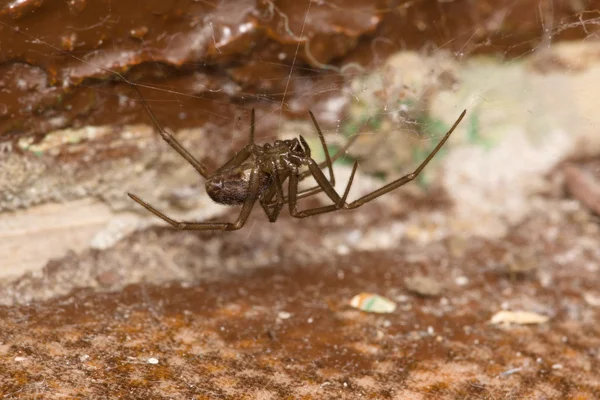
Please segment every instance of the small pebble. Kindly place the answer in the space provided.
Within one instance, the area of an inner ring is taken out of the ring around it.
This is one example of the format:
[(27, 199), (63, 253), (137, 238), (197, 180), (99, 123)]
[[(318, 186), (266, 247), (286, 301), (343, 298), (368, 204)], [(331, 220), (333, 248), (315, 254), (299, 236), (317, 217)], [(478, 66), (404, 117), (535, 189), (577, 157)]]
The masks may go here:
[(284, 311), (282, 311), (278, 313), (277, 317), (282, 320), (289, 319), (292, 315), (291, 313)]
[(121, 277), (119, 273), (113, 270), (109, 270), (101, 273), (96, 276), (96, 279), (99, 284), (103, 287), (109, 287), (121, 281)]
[(587, 303), (588, 304), (594, 307), (600, 307), (600, 295), (595, 293), (587, 292), (588, 293), (584, 293), (583, 297)]
[(159, 362), (160, 361), (156, 358), (150, 358), (146, 361), (150, 364), (158, 364)]
[(27, 360), (25, 359), (27, 358), (18, 356), (14, 358), (14, 361), (17, 362), (21, 362)]
[(362, 311), (374, 313), (393, 313), (396, 309), (396, 304), (392, 301), (382, 296), (376, 294), (364, 292), (357, 295), (352, 298), (349, 304), (353, 307), (358, 309)]
[(339, 255), (346, 255), (350, 253), (350, 248), (347, 246), (343, 244), (342, 244), (338, 246), (336, 250)]
[(442, 284), (437, 280), (433, 278), (427, 276), (421, 275), (416, 275), (405, 279), (404, 283), (406, 288), (410, 291), (418, 294), (422, 296), (438, 296), (442, 292), (443, 288)]
[(144, 26), (140, 26), (130, 30), (130, 36), (133, 38), (137, 39), (141, 39), (147, 34), (149, 30), (148, 27)]
[(399, 295), (395, 297), (395, 300), (401, 303), (406, 303), (410, 301), (412, 299), (409, 296), (405, 295)]
[(460, 286), (464, 286), (468, 284), (469, 283), (469, 279), (466, 277), (464, 276), (460, 276), (455, 279), (455, 281), (456, 285)]

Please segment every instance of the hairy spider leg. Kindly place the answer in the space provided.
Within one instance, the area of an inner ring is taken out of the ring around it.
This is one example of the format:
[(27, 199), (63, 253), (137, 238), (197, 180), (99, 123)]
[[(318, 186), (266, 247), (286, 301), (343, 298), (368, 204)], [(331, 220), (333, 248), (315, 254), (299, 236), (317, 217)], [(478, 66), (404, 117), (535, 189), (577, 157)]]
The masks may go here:
[(368, 202), (399, 187), (400, 187), (413, 180), (418, 176), (445, 143), (464, 117), (466, 113), (466, 110), (464, 110), (448, 132), (423, 162), (419, 165), (415, 171), (400, 178), (358, 199), (344, 207), (346, 209), (351, 209), (359, 207)]
[(314, 161), (310, 159), (309, 168), (318, 184), (322, 187), (323, 191), (333, 200), (335, 204), (327, 206), (318, 207), (301, 211), (297, 211), (297, 192), (299, 180), (298, 179), (299, 174), (293, 174), (290, 176), (288, 193), (289, 195), (289, 210), (291, 215), (296, 218), (304, 218), (314, 215), (321, 214), (342, 209), (346, 204), (346, 200), (350, 190), (358, 164), (356, 160), (354, 164), (352, 172), (344, 193), (341, 198)]
[(178, 221), (159, 211), (149, 204), (142, 200), (134, 194), (128, 193), (131, 198), (155, 215), (168, 223), (178, 230), (224, 230), (226, 231), (237, 230), (243, 227), (252, 210), (259, 193), (260, 185), (259, 171), (256, 168), (251, 170), (248, 193), (249, 195), (244, 202), (238, 218), (234, 223), (224, 222), (194, 222)]
[(208, 177), (207, 168), (185, 149), (175, 138), (173, 134), (169, 129), (164, 127), (159, 123), (146, 100), (142, 95), (138, 87), (132, 84), (129, 85), (137, 92), (143, 107), (163, 139), (189, 163), (197, 170), (199, 174), (206, 178)]

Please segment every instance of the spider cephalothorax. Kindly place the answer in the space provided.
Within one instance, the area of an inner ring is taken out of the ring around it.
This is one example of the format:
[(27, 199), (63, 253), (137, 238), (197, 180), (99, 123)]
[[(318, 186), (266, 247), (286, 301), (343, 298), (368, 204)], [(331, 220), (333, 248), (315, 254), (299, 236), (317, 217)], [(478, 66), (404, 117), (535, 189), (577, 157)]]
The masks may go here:
[[(255, 112), (251, 111), (250, 139), (248, 144), (224, 165), (212, 174), (179, 143), (170, 132), (159, 124), (135, 85), (143, 105), (162, 137), (206, 179), (206, 189), (208, 194), (215, 202), (225, 205), (243, 205), (240, 214), (235, 223), (223, 222), (180, 222), (169, 217), (129, 192), (130, 197), (149, 211), (178, 229), (191, 230), (235, 230), (241, 228), (249, 216), (255, 203), (259, 202), (271, 222), (276, 221), (283, 206), (287, 203), (292, 217), (301, 218), (342, 209), (356, 208), (415, 179), (444, 144), (465, 115), (466, 109), (435, 148), (414, 172), (384, 186), (350, 203), (345, 202), (357, 168), (356, 161), (344, 193), (341, 197), (334, 188), (335, 182), (332, 163), (344, 153), (357, 137), (355, 136), (331, 158), (324, 137), (313, 114), (310, 114), (320, 139), (326, 158), (325, 162), (318, 164), (311, 158), (310, 148), (302, 136), (297, 139), (287, 140), (276, 140), (273, 144), (255, 145), (254, 140)], [(332, 200), (333, 204), (301, 211), (297, 211), (297, 200), (323, 192)], [(317, 186), (300, 191), (298, 189), (299, 182), (311, 175), (317, 181)], [(329, 180), (320, 169), (326, 167), (329, 171)], [(287, 197), (284, 193), (284, 184), (288, 180)]]

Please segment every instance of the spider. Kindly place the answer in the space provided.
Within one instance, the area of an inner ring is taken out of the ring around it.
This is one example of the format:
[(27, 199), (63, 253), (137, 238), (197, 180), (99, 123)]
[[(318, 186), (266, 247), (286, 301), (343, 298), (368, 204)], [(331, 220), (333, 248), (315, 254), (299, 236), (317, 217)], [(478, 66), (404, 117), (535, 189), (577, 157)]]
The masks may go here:
[[(179, 230), (237, 230), (243, 227), (249, 216), (257, 200), (272, 223), (276, 221), (283, 207), (287, 202), (291, 216), (298, 218), (302, 218), (343, 209), (354, 209), (415, 179), (444, 144), (466, 114), (465, 110), (435, 148), (418, 167), (415, 171), (388, 184), (348, 204), (346, 200), (359, 163), (355, 162), (344, 193), (341, 197), (334, 188), (335, 180), (332, 163), (346, 151), (358, 136), (354, 137), (331, 158), (323, 134), (312, 112), (309, 113), (317, 132), (327, 160), (318, 165), (311, 157), (311, 150), (304, 138), (285, 140), (276, 140), (271, 144), (257, 145), (254, 141), (255, 113), (252, 108), (249, 138), (249, 143), (227, 162), (213, 173), (209, 173), (204, 165), (197, 160), (178, 142), (170, 131), (160, 125), (139, 90), (134, 86), (139, 95), (145, 110), (164, 140), (187, 161), (206, 179), (206, 191), (213, 201), (226, 206), (242, 205), (241, 212), (235, 222), (190, 222), (178, 221), (164, 214), (132, 193), (127, 193), (131, 198), (152, 213)], [(297, 200), (314, 195), (324, 191), (334, 204), (298, 211)], [(302, 191), (297, 190), (299, 182), (312, 175), (318, 185)], [(289, 179), (287, 196), (284, 195), (283, 183)], [(321, 170), (327, 166), (329, 173), (329, 180)], [(303, 167), (309, 167), (306, 171), (299, 171)]]

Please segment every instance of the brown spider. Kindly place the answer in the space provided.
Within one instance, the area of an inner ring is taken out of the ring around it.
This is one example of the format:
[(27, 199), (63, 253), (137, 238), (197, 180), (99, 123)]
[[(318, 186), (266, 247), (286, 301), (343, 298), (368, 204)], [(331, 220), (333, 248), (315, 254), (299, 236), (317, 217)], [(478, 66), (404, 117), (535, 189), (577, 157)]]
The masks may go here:
[[(243, 205), (240, 214), (235, 223), (223, 222), (184, 222), (175, 220), (164, 214), (132, 193), (127, 193), (131, 198), (149, 211), (179, 230), (236, 230), (242, 227), (248, 218), (257, 199), (272, 223), (276, 221), (283, 206), (288, 202), (290, 214), (294, 217), (301, 218), (343, 209), (354, 209), (415, 179), (444, 144), (465, 115), (466, 109), (436, 147), (415, 171), (364, 196), (349, 204), (345, 202), (357, 168), (357, 162), (353, 164), (353, 169), (344, 193), (341, 198), (334, 188), (335, 181), (332, 163), (344, 153), (357, 137), (355, 136), (331, 158), (324, 137), (313, 114), (309, 112), (319, 136), (326, 158), (325, 162), (318, 164), (311, 158), (311, 151), (304, 138), (288, 140), (276, 140), (273, 144), (255, 145), (254, 140), (255, 114), (253, 109), (251, 113), (250, 138), (249, 143), (231, 159), (210, 175), (205, 166), (198, 161), (177, 141), (169, 130), (160, 125), (138, 89), (134, 86), (139, 95), (145, 109), (164, 140), (197, 170), (206, 180), (206, 191), (213, 201), (225, 205)], [(324, 191), (334, 204), (300, 211), (297, 210), (297, 201)], [(317, 186), (298, 192), (298, 183), (310, 175), (317, 181)], [(288, 195), (284, 197), (283, 184), (289, 178)], [(330, 179), (327, 179), (320, 169), (328, 167)], [(308, 167), (307, 171), (299, 172), (302, 166)]]

